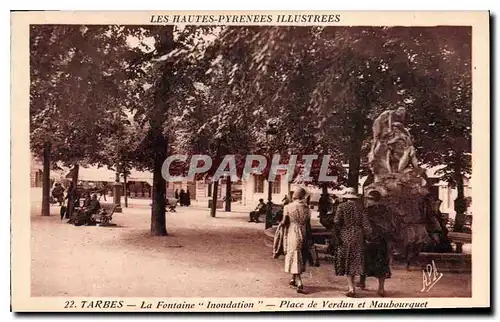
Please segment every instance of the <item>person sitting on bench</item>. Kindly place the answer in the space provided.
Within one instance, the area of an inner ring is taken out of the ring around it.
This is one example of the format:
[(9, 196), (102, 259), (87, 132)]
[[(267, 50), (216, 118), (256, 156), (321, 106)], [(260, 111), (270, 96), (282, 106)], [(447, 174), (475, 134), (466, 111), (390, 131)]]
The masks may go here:
[(77, 226), (85, 225), (89, 225), (95, 223), (95, 220), (93, 219), (93, 215), (97, 214), (101, 208), (100, 202), (98, 200), (96, 194), (93, 194), (91, 198), (83, 208), (76, 208), (69, 220), (68, 223), (73, 224)]
[(254, 211), (251, 211), (249, 217), (249, 222), (254, 222), (258, 223), (260, 222), (259, 218), (261, 214), (265, 214), (266, 208), (266, 203), (265, 205), (263, 198), (259, 199), (259, 203)]
[(92, 218), (93, 215), (98, 213), (98, 212), (101, 208), (101, 206), (96, 194), (93, 194), (91, 198), (86, 206), (86, 212), (88, 217), (91, 218)]

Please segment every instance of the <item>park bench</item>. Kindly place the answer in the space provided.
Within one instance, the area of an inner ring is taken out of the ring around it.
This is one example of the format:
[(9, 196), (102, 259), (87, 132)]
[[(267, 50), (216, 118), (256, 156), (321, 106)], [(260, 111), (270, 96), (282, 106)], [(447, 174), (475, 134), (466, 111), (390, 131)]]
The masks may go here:
[(115, 205), (110, 209), (101, 208), (98, 212), (94, 214), (89, 216), (86, 211), (85, 207), (79, 207), (74, 209), (75, 213), (74, 217), (69, 222), (76, 226), (87, 225), (97, 225), (104, 226), (109, 225), (112, 220), (114, 212), (121, 205)]
[(101, 208), (97, 214), (95, 215), (94, 216), (94, 220), (95, 220), (97, 224), (105, 226), (105, 225), (109, 225), (112, 219), (112, 217), (115, 211), (120, 205), (117, 204), (112, 207), (110, 212), (108, 214), (108, 212), (105, 208)]

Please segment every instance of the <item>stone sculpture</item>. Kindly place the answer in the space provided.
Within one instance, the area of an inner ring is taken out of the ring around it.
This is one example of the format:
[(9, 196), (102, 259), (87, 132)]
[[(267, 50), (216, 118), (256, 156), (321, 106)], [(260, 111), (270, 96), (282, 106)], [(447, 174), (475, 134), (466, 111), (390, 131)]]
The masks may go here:
[(423, 245), (429, 242), (428, 226), (431, 221), (427, 217), (427, 213), (424, 209), (425, 198), (429, 193), (427, 179), (425, 172), (419, 165), (412, 137), (405, 126), (406, 109), (400, 106), (398, 109), (385, 111), (374, 120), (373, 127), (373, 138), (371, 144), (371, 150), (368, 156), (369, 164), (372, 173), (369, 181), (365, 183), (364, 190), (365, 195), (374, 189), (382, 194), (384, 202), (394, 213), (394, 220), (399, 228), (399, 235), (394, 237), (396, 249), (401, 253), (405, 253), (408, 260), (419, 252)]

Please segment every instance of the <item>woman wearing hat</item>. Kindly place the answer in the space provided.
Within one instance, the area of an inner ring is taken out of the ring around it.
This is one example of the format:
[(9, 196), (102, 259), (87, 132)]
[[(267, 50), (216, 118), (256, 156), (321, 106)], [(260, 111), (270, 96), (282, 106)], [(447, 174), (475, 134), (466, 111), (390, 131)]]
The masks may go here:
[(305, 188), (298, 188), (293, 195), (293, 201), (284, 207), (284, 215), (282, 225), (287, 228), (286, 242), (285, 246), (285, 272), (292, 274), (292, 279), (289, 284), (297, 288), (297, 293), (304, 293), (301, 275), (305, 270), (305, 263), (307, 251), (307, 242), (311, 236), (310, 214), (310, 210), (305, 201), (306, 193)]
[(384, 283), (386, 278), (390, 278), (391, 274), (390, 265), (390, 242), (396, 230), (390, 211), (386, 206), (380, 203), (381, 197), (380, 191), (372, 190), (366, 196), (366, 213), (372, 229), (372, 233), (365, 246), (365, 274), (361, 276), (359, 286), (364, 290), (366, 277), (374, 277), (378, 278), (378, 296), (385, 296)]
[(336, 247), (335, 256), (335, 271), (337, 276), (347, 276), (348, 290), (347, 297), (355, 297), (354, 277), (359, 276), (364, 274), (364, 243), (365, 237), (369, 236), (371, 232), (371, 228), (362, 206), (359, 202), (359, 197), (354, 188), (348, 188), (346, 192), (342, 197), (346, 201), (338, 206), (334, 220), (335, 230), (339, 238), (339, 242)]

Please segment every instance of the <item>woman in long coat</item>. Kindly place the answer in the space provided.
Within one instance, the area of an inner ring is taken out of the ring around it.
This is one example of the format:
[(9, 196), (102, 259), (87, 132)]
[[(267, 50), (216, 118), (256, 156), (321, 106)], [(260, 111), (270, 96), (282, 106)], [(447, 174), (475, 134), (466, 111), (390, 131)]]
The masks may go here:
[(305, 201), (306, 193), (305, 189), (299, 188), (293, 193), (293, 201), (284, 207), (284, 215), (282, 223), (286, 230), (286, 242), (284, 246), (285, 250), (285, 272), (292, 274), (292, 279), (290, 285), (297, 287), (297, 293), (304, 293), (301, 275), (305, 270), (306, 258), (308, 251), (308, 242), (311, 238), (310, 210)]
[(371, 228), (366, 215), (363, 210), (362, 206), (358, 201), (358, 196), (353, 188), (349, 188), (343, 197), (346, 201), (338, 206), (334, 220), (335, 232), (339, 238), (340, 243), (337, 245), (335, 255), (335, 267), (336, 275), (341, 276), (347, 276), (348, 290), (347, 297), (355, 297), (354, 277), (359, 276), (364, 274), (364, 239), (371, 234)]
[(390, 260), (390, 244), (396, 231), (396, 227), (390, 212), (386, 206), (380, 203), (381, 197), (380, 192), (373, 190), (366, 197), (366, 213), (372, 229), (372, 233), (365, 247), (365, 271), (360, 280), (360, 287), (364, 290), (366, 277), (376, 277), (378, 280), (378, 295), (382, 297), (385, 296), (384, 284), (386, 279), (391, 277)]

